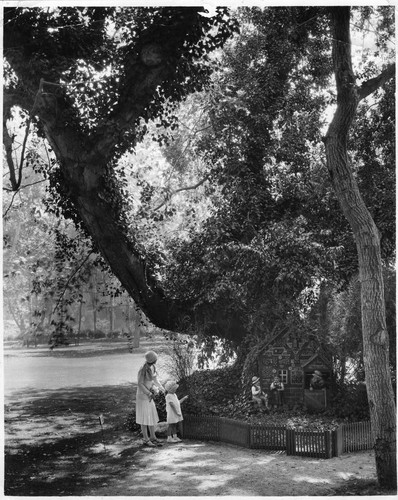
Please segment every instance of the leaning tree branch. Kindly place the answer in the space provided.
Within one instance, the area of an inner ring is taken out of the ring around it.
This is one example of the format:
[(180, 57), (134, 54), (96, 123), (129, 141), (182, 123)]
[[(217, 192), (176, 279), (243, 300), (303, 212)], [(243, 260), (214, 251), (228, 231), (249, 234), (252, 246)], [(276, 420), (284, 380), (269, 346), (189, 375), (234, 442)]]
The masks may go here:
[(386, 69), (381, 73), (377, 76), (364, 82), (359, 88), (358, 93), (359, 99), (361, 100), (365, 98), (383, 85), (395, 75), (395, 71), (396, 67), (395, 63), (391, 63), (393, 64), (388, 65)]
[(19, 191), (13, 191), (13, 195), (9, 205), (7, 209), (3, 212), (3, 217), (1, 218), (5, 219), (7, 217), (8, 213), (10, 210), (13, 204), (15, 196), (17, 195)]
[(11, 191), (18, 191), (18, 183), (16, 177), (16, 171), (12, 155), (13, 150), (12, 145), (13, 147), (13, 139), (10, 135), (6, 126), (6, 122), (3, 118), (3, 142), (5, 149), (6, 156), (6, 160), (9, 170), (9, 177), (11, 185)]
[(92, 254), (93, 252), (94, 251), (90, 251), (89, 253), (83, 260), (75, 270), (69, 277), (59, 298), (52, 312), (52, 314), (54, 314), (58, 307), (62, 299), (66, 292), (67, 288), (69, 284), (73, 278), (80, 270), (84, 265)]
[(210, 175), (206, 175), (206, 176), (195, 184), (194, 185), (182, 187), (174, 190), (166, 196), (165, 200), (161, 203), (155, 208), (154, 207), (154, 211), (156, 211), (163, 207), (173, 196), (180, 192), (190, 190), (195, 190), (207, 181)]
[(98, 126), (96, 131), (91, 138), (93, 142), (92, 158), (101, 157), (108, 157), (113, 148), (125, 131), (131, 129), (131, 127), (149, 105), (159, 85), (173, 73), (175, 62), (171, 64), (171, 58), (175, 57), (176, 47), (186, 38), (186, 33), (198, 23), (198, 8), (187, 8), (184, 15), (179, 22), (169, 27), (153, 26), (146, 31), (136, 45), (136, 49), (127, 55), (124, 68), (125, 72), (124, 84), (120, 91), (118, 102), (109, 116)]

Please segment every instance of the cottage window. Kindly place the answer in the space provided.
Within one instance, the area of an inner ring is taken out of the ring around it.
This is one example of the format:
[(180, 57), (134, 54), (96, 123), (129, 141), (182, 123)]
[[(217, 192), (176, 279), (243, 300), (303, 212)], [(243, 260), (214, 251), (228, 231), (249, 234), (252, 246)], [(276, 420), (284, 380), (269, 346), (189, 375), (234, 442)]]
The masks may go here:
[(301, 368), (296, 368), (291, 371), (291, 383), (294, 384), (301, 385), (303, 382), (303, 372)]
[(279, 370), (279, 377), (281, 381), (283, 384), (287, 384), (288, 380), (288, 370)]

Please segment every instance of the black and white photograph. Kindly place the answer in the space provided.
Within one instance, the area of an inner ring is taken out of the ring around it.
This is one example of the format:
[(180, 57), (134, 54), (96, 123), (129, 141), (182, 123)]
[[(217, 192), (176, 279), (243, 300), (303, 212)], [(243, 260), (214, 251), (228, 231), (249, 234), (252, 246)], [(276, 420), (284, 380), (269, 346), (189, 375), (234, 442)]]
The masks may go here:
[(3, 75), (2, 254), (2, 426), (1, 497), (300, 497), (397, 496), (396, 401), (396, 136), (395, 2), (383, 0), (378, 3), (233, 1), (221, 2), (73, 0), (43, 1), (3, 0), (0, 10)]

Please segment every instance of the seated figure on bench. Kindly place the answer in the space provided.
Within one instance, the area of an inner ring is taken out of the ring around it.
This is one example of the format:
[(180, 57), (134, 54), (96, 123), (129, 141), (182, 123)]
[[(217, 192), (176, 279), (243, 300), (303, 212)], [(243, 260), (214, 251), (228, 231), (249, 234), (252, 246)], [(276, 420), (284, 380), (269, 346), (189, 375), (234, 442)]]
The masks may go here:
[(256, 376), (255, 375), (252, 379), (252, 401), (255, 402), (260, 406), (265, 406), (268, 410), (268, 395), (263, 392), (260, 385), (260, 378)]

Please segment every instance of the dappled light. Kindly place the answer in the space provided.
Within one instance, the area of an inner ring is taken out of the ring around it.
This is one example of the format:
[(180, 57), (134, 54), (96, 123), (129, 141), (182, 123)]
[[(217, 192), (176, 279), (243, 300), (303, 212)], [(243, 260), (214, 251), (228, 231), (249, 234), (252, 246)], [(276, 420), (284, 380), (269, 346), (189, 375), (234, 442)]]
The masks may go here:
[[(5, 403), (5, 490), (8, 495), (88, 495), (115, 496), (138, 495), (149, 496), (155, 494), (173, 496), (231, 495), (235, 496), (256, 495), (264, 496), (285, 495), (327, 494), (339, 485), (344, 485), (349, 477), (341, 474), (361, 470), (361, 477), (373, 480), (375, 475), (372, 453), (360, 454), (327, 460), (318, 460), (287, 456), (282, 452), (247, 449), (220, 443), (184, 439), (183, 443), (167, 445), (157, 449), (143, 447), (139, 435), (128, 430), (125, 422), (133, 407), (132, 384), (108, 386), (60, 388), (56, 390), (28, 390), (14, 391), (7, 395)], [(104, 420), (102, 428), (99, 422), (100, 413)]]
[(293, 481), (300, 482), (307, 482), (312, 484), (317, 483), (326, 483), (331, 484), (332, 482), (331, 480), (323, 478), (316, 478), (309, 476), (296, 476), (292, 478)]
[(357, 477), (357, 475), (353, 473), (343, 471), (338, 473), (338, 476), (346, 480), (350, 479), (354, 477)]

